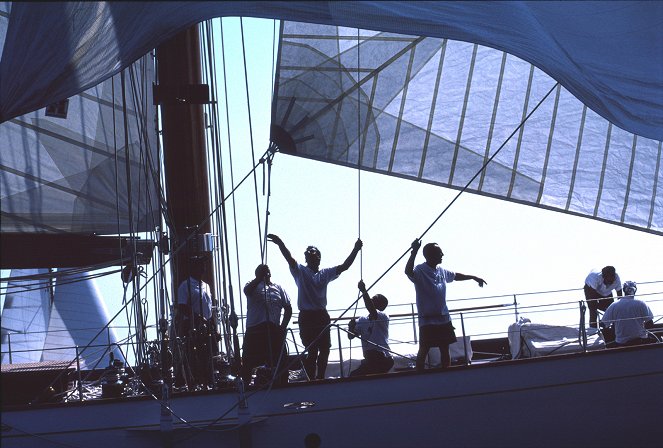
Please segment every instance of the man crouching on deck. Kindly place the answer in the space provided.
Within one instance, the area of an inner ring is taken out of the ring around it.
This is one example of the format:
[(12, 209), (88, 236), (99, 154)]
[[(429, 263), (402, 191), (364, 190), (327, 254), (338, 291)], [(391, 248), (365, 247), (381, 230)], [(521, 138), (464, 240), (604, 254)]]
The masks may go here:
[(414, 261), (421, 244), (417, 238), (411, 245), (412, 250), (405, 268), (405, 273), (415, 286), (420, 332), (420, 341), (416, 364), (417, 371), (423, 371), (426, 357), (431, 347), (438, 347), (440, 351), (442, 368), (450, 367), (449, 345), (457, 341), (446, 302), (446, 285), (452, 281), (475, 280), (481, 288), (486, 282), (479, 277), (452, 272), (438, 266), (442, 261), (443, 253), (440, 247), (435, 243), (430, 243), (424, 246), (423, 251), (425, 262), (414, 267)]

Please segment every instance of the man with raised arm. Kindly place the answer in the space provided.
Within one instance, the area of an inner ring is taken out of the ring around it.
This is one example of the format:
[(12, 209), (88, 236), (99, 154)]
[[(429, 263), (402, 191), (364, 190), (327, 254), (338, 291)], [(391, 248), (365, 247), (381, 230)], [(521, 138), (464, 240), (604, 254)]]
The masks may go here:
[(298, 289), (298, 300), (300, 336), (304, 345), (309, 348), (304, 364), (305, 369), (309, 379), (324, 379), (331, 345), (330, 328), (330, 318), (326, 309), (327, 303), (327, 284), (336, 279), (351, 266), (362, 246), (362, 241), (358, 238), (350, 254), (342, 264), (331, 268), (320, 269), (321, 253), (315, 246), (309, 246), (304, 253), (306, 266), (297, 263), (284, 243), (277, 235), (268, 234), (267, 239), (277, 245), (288, 264)]
[(389, 351), (389, 316), (384, 311), (388, 304), (387, 298), (381, 294), (376, 294), (371, 299), (364, 283), (361, 279), (358, 284), (366, 308), (369, 313), (368, 316), (361, 316), (356, 321), (353, 317), (349, 324), (350, 340), (356, 336), (361, 337), (364, 358), (359, 367), (351, 372), (349, 376), (355, 376), (388, 372), (393, 367), (394, 362)]
[[(265, 364), (271, 368), (278, 368), (279, 360), (287, 359), (284, 352), (284, 345), (287, 327), (292, 315), (292, 309), (288, 295), (281, 286), (271, 281), (271, 272), (267, 264), (260, 264), (255, 271), (255, 278), (247, 283), (244, 288), (244, 292), (247, 298), (247, 328), (244, 340), (242, 354), (242, 376), (244, 384), (248, 386), (251, 379), (253, 369), (261, 364)], [(287, 382), (287, 372), (283, 372), (286, 374), (279, 377), (278, 382), (283, 383)], [(283, 318), (281, 322), (281, 313), (283, 309)], [(281, 366), (286, 363), (282, 361)]]
[(405, 268), (405, 273), (415, 286), (420, 332), (420, 341), (416, 364), (417, 371), (424, 371), (425, 359), (431, 347), (438, 347), (440, 351), (442, 368), (450, 367), (449, 345), (457, 341), (446, 302), (446, 284), (454, 281), (475, 280), (481, 288), (486, 282), (481, 278), (471, 275), (467, 275), (446, 270), (440, 266), (444, 254), (439, 246), (435, 243), (430, 243), (424, 246), (423, 251), (425, 262), (414, 267), (414, 261), (421, 244), (418, 238), (411, 245), (412, 250)]

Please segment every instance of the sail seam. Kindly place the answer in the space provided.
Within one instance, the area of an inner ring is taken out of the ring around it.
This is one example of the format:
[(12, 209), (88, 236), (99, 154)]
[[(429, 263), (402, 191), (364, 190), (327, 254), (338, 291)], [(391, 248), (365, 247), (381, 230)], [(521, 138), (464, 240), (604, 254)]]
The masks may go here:
[(584, 131), (585, 119), (586, 121), (587, 106), (583, 105), (583, 107), (576, 148), (573, 168), (572, 170), (567, 201), (565, 208), (567, 210), (570, 208), (575, 186), (576, 179), (578, 171), (578, 167), (580, 156)]
[(445, 59), (447, 44), (447, 39), (444, 39), (441, 45), (439, 63), (434, 88), (434, 92), (431, 101), (431, 105), (427, 128), (425, 134), (425, 138), (420, 163), (419, 171), (417, 177), (421, 178), (423, 175), (424, 168), (429, 145), (434, 116), (439, 92), (439, 88)]
[(633, 142), (631, 152), (631, 157), (630, 161), (625, 194), (624, 199), (624, 205), (622, 210), (620, 222), (624, 222), (628, 205), (631, 188), (631, 184), (632, 180), (634, 164), (635, 164), (635, 159), (637, 148), (637, 144), (638, 136), (634, 134), (633, 137)]
[(597, 198), (594, 212), (593, 216), (597, 218), (600, 205), (604, 185), (606, 169), (608, 157), (610, 151), (610, 147), (612, 128), (612, 123), (608, 122), (608, 128), (606, 134), (606, 145), (605, 145), (603, 161), (601, 169), (601, 173)]
[[(488, 160), (492, 143), (493, 135), (494, 132), (498, 109), (505, 72), (507, 53), (503, 51), (500, 71), (496, 88), (495, 96), (487, 140), (486, 147), (484, 154), (484, 163)], [(487, 171), (488, 170), (484, 170), (481, 175), (478, 187), (479, 192), (482, 190)]]
[(539, 192), (536, 203), (540, 205), (543, 195), (547, 173), (549, 163), (551, 154), (553, 138), (555, 130), (557, 113), (558, 111), (559, 102), (561, 91), (561, 85), (557, 85), (556, 92), (555, 101), (552, 113), (550, 129), (547, 142), (546, 151), (540, 183)]
[(472, 56), (468, 73), (463, 103), (463, 107), (461, 113), (458, 128), (453, 157), (450, 170), (449, 179), (449, 183), (453, 184), (456, 166), (460, 148), (464, 124), (468, 106), (472, 80), (474, 72), (475, 65), (478, 48), (478, 44), (474, 44), (473, 49)]
[(651, 202), (650, 211), (647, 228), (651, 228), (653, 220), (656, 198), (657, 194), (658, 182), (658, 178), (660, 174), (661, 162), (661, 157), (663, 142), (659, 141), (657, 159), (655, 172), (653, 189)]
[(522, 125), (519, 131), (513, 163), (512, 175), (507, 195), (508, 197), (512, 196), (514, 187), (516, 180), (519, 159), (523, 136), (526, 124), (524, 121), (528, 110), (532, 87), (534, 72), (534, 65), (530, 64), (530, 70), (524, 103), (523, 112), (521, 117)]
[(413, 45), (410, 51), (410, 55), (406, 72), (406, 76), (402, 93), (399, 112), (397, 120), (393, 143), (389, 162), (388, 171), (391, 172), (393, 168), (394, 161), (400, 133), (401, 124), (403, 120), (403, 116), (409, 85), (411, 81), (412, 69), (414, 62), (414, 57), (417, 46)]

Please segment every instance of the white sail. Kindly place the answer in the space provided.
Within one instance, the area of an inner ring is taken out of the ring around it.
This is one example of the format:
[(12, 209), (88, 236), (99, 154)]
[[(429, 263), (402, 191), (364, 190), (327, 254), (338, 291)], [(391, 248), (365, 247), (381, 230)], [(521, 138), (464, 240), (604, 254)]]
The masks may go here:
[(51, 297), (48, 278), (43, 276), (49, 270), (41, 269), (13, 269), (10, 276), (17, 279), (8, 282), (1, 319), (1, 337), (2, 343), (0, 351), (2, 364), (13, 363), (28, 363), (41, 361), (42, 350), (45, 342), (51, 314)]
[[(273, 136), (283, 151), (306, 157), (460, 189), (468, 184), (471, 192), (597, 219), (663, 235), (663, 178), (661, 141), (640, 137), (614, 126), (582, 103), (543, 71), (516, 57), (495, 49), (465, 42), (285, 21), (282, 26), (273, 119), (276, 129)], [(492, 162), (487, 160), (501, 149)]]
[(109, 363), (111, 350), (115, 359), (123, 359), (117, 345), (117, 337), (113, 328), (105, 328), (110, 319), (103, 297), (93, 278), (89, 278), (89, 273), (84, 272), (66, 276), (58, 276), (57, 282), (52, 280), (47, 269), (13, 269), (10, 278), (17, 278), (8, 282), (2, 313), (2, 337), (1, 360), (3, 364), (49, 361), (74, 361), (78, 353), (81, 368), (105, 368)]
[(90, 273), (81, 273), (74, 276), (59, 277), (56, 283), (53, 305), (50, 322), (41, 361), (73, 360), (79, 354), (81, 368), (105, 368), (110, 362), (109, 352), (113, 352), (114, 359), (123, 359), (117, 347), (117, 337), (113, 328), (105, 327), (110, 318), (103, 296), (94, 279), (86, 278)]
[(246, 1), (242, 2), (81, 2), (14, 3), (8, 15), (10, 22), (0, 65), (0, 122), (24, 114), (97, 85), (180, 31), (209, 18), (237, 16), (271, 18), (452, 39), (490, 46), (517, 56), (535, 65), (550, 75), (595, 112), (622, 128), (639, 135), (659, 140), (663, 139), (663, 99), (660, 67), (663, 62), (663, 39), (659, 38), (663, 6), (660, 2), (491, 2), (397, 2), (363, 1), (272, 2)]

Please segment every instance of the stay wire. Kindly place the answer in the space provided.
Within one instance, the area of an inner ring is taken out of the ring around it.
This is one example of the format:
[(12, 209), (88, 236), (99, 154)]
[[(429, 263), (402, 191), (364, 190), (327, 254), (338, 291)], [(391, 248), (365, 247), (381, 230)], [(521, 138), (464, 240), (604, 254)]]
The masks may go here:
[[(486, 168), (491, 161), (496, 157), (509, 141), (522, 127), (533, 114), (558, 86), (560, 82), (556, 82), (550, 89), (504, 141), (491, 157), (486, 160), (482, 166), (458, 193), (454, 198), (444, 209), (432, 223), (426, 229), (417, 240), (421, 240), (458, 198), (468, 189), (471, 184)], [(408, 248), (403, 254), (399, 256), (397, 260), (391, 264), (387, 270), (374, 281), (371, 285), (367, 287), (367, 291), (369, 290), (390, 272), (393, 267), (398, 263), (407, 255), (411, 248)], [(334, 325), (339, 320), (353, 307), (357, 304), (361, 297), (360, 296), (347, 308), (342, 312), (340, 316), (336, 317), (329, 325)]]

